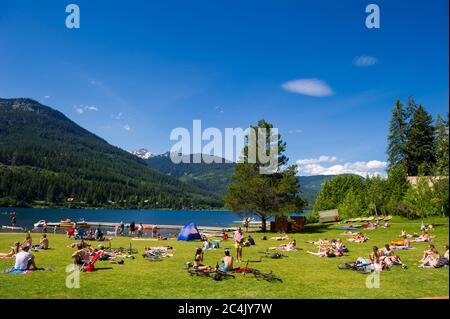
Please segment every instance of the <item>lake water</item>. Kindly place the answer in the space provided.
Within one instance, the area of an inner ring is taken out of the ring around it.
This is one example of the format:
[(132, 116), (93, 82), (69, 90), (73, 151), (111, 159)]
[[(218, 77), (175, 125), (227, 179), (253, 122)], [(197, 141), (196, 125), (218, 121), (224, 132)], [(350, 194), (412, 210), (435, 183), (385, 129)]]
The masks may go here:
[(104, 222), (121, 223), (119, 222), (129, 223), (133, 221), (136, 223), (164, 225), (184, 225), (188, 223), (193, 222), (200, 226), (216, 226), (216, 227), (232, 225), (234, 221), (242, 220), (242, 217), (230, 211), (205, 211), (171, 210), (110, 210), (66, 209), (34, 208), (6, 208), (0, 207), (0, 225), (11, 226), (11, 218), (9, 213), (15, 211), (17, 218), (17, 222), (16, 226), (31, 229), (36, 222), (40, 220), (44, 220), (48, 222), (58, 222), (64, 219), (70, 219), (76, 221), (81, 219), (92, 222)]

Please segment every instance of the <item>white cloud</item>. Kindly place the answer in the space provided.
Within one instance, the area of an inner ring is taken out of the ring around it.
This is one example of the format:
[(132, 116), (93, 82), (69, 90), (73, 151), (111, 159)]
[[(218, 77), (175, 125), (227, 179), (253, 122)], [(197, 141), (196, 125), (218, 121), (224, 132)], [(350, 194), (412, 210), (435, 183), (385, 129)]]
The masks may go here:
[(131, 129), (131, 127), (127, 124), (126, 123), (123, 127), (126, 131), (130, 131)]
[(74, 107), (75, 111), (79, 114), (83, 114), (86, 111), (98, 111), (98, 108), (94, 106), (80, 105), (74, 105)]
[(316, 158), (311, 158), (299, 160), (297, 161), (297, 165), (301, 165), (312, 164), (328, 162), (335, 162), (337, 158), (334, 156), (327, 156), (323, 155)]
[(358, 56), (354, 58), (354, 65), (358, 66), (359, 67), (363, 67), (375, 65), (378, 61), (379, 60), (375, 57), (371, 56)]
[(320, 157), (317, 159), (306, 159), (297, 161), (298, 169), (300, 175), (329, 175), (350, 174), (354, 174), (362, 176), (362, 177), (379, 175), (384, 177), (386, 174), (385, 169), (388, 163), (377, 160), (349, 162), (341, 164), (337, 164), (330, 166), (325, 166), (319, 163), (334, 162), (336, 159), (336, 157), (327, 157), (331, 160), (327, 161), (325, 155), (322, 161), (320, 161)]
[(45, 94), (44, 99), (49, 99), (51, 97), (47, 95), (46, 96)]
[(330, 86), (324, 81), (317, 79), (298, 79), (294, 80), (281, 84), (282, 88), (290, 92), (311, 96), (318, 97), (323, 97), (333, 95), (334, 93)]
[(120, 120), (123, 118), (123, 114), (124, 113), (120, 112), (116, 114), (112, 114), (111, 116), (113, 119)]
[(292, 130), (289, 130), (288, 133), (291, 134), (298, 134), (302, 133), (302, 130), (300, 129), (296, 129)]

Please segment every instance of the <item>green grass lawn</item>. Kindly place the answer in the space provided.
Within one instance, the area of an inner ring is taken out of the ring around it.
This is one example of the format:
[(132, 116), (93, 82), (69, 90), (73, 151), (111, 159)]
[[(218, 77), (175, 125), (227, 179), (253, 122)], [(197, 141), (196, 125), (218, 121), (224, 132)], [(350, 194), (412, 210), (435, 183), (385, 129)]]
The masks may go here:
[[(418, 249), (397, 252), (410, 269), (403, 270), (399, 267), (381, 273), (380, 288), (368, 289), (365, 283), (367, 276), (352, 271), (340, 270), (336, 266), (345, 261), (352, 261), (360, 256), (367, 257), (373, 245), (381, 247), (393, 239), (397, 239), (403, 227), (410, 233), (419, 231), (420, 221), (409, 221), (404, 219), (394, 218), (391, 228), (367, 231), (370, 240), (365, 244), (346, 243), (351, 252), (340, 258), (320, 258), (306, 254), (306, 250), (316, 251), (313, 245), (304, 243), (307, 239), (315, 240), (322, 238), (344, 238), (341, 231), (333, 229), (334, 225), (312, 225), (307, 227), (305, 232), (300, 234), (290, 234), (289, 237), (297, 239), (298, 245), (303, 251), (287, 252), (288, 258), (280, 259), (263, 258), (262, 263), (254, 263), (249, 266), (265, 271), (273, 270), (275, 274), (283, 278), (283, 283), (259, 281), (251, 275), (236, 274), (236, 279), (215, 281), (211, 278), (190, 277), (183, 268), (185, 262), (193, 260), (195, 249), (201, 244), (197, 242), (180, 242), (173, 240), (157, 242), (145, 241), (139, 242), (133, 241), (133, 246), (141, 253), (146, 245), (170, 244), (175, 248), (174, 257), (168, 258), (161, 262), (150, 262), (137, 255), (135, 260), (126, 260), (124, 265), (112, 264), (108, 261), (100, 261), (95, 265), (99, 268), (110, 268), (96, 271), (92, 273), (80, 273), (80, 289), (66, 289), (66, 266), (71, 263), (70, 257), (75, 249), (65, 247), (73, 241), (62, 235), (49, 235), (51, 250), (35, 253), (38, 267), (54, 266), (53, 272), (36, 272), (26, 275), (12, 275), (0, 274), (0, 298), (413, 298), (443, 296), (449, 296), (449, 269), (422, 269), (417, 267), (418, 261), (428, 244), (424, 243), (412, 243)], [(449, 239), (448, 218), (434, 218), (427, 221), (438, 225), (431, 235), (435, 236), (434, 243), (440, 252)], [(263, 233), (255, 233), (256, 246), (244, 249), (244, 259), (259, 259), (259, 252), (282, 243), (274, 240), (261, 241)], [(0, 252), (7, 252), (14, 241), (23, 240), (24, 234), (0, 234)], [(213, 266), (222, 255), (224, 247), (234, 247), (230, 241), (222, 244), (221, 249), (205, 252), (205, 263)], [(130, 239), (125, 237), (112, 240), (112, 247), (128, 247)], [(13, 259), (0, 259), (0, 271), (13, 266)], [(37, 242), (40, 234), (35, 233), (32, 238)], [(274, 234), (266, 234), (269, 238)]]

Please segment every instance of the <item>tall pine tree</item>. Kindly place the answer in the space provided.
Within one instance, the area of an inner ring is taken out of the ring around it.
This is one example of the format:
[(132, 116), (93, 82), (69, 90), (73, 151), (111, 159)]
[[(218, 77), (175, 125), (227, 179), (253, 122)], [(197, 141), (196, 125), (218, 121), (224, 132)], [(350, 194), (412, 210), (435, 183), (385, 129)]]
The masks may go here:
[(449, 176), (449, 125), (448, 112), (447, 115), (447, 120), (443, 119), (439, 114), (436, 119), (435, 134), (436, 134), (435, 141), (436, 160), (435, 171), (435, 175), (442, 175)]
[[(431, 175), (436, 160), (434, 138), (434, 129), (432, 116), (428, 114), (422, 105), (417, 105), (414, 103), (412, 110), (411, 118), (406, 133), (406, 149), (405, 156), (408, 176), (416, 176), (420, 173), (424, 175)], [(424, 170), (421, 173), (420, 170)]]
[[(284, 154), (286, 143), (281, 140), (280, 136), (273, 133), (273, 126), (264, 120), (260, 120), (257, 126), (252, 127), (257, 136), (254, 140), (248, 136), (247, 137), (241, 160), (235, 165), (236, 172), (233, 177), (234, 181), (228, 188), (227, 192), (224, 199), (226, 207), (235, 212), (242, 213), (253, 213), (260, 216), (262, 223), (262, 230), (266, 231), (266, 221), (268, 217), (297, 212), (302, 209), (305, 203), (299, 196), (299, 182), (296, 176), (297, 168), (294, 164), (285, 169), (284, 168), (288, 160)], [(271, 168), (272, 174), (263, 174), (261, 168), (267, 167), (267, 165), (257, 152), (255, 161), (251, 160), (251, 150), (257, 150), (261, 147), (266, 151), (266, 155), (273, 154), (277, 159), (275, 167)], [(278, 149), (274, 153), (274, 147)]]
[(403, 103), (399, 100), (397, 100), (394, 108), (392, 111), (392, 117), (390, 123), (388, 141), (388, 148), (387, 152), (388, 156), (388, 170), (394, 169), (405, 161), (406, 139), (407, 125), (408, 127), (407, 118), (407, 111), (405, 111), (403, 107)]

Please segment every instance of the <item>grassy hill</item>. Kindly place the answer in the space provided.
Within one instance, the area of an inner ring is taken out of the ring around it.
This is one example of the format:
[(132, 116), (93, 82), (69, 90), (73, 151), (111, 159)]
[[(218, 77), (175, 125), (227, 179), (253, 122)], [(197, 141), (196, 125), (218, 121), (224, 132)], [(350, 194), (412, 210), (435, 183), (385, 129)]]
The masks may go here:
[[(232, 177), (235, 171), (234, 164), (218, 157), (216, 162), (210, 163), (214, 157), (209, 155), (203, 155), (203, 159), (208, 158), (208, 160), (201, 163), (193, 163), (192, 159), (194, 155), (185, 155), (184, 159), (190, 163), (174, 164), (171, 160), (169, 152), (146, 159), (146, 163), (153, 168), (165, 174), (175, 177), (184, 182), (209, 191), (221, 196), (225, 194), (228, 186), (232, 181)], [(308, 201), (310, 207), (312, 207), (324, 181), (332, 178), (336, 175), (317, 175), (313, 176), (300, 176), (299, 179), (301, 187), (301, 196)]]
[(0, 99), (0, 174), (0, 205), (10, 204), (15, 205), (31, 204), (36, 202), (63, 205), (69, 205), (112, 206), (135, 208), (202, 208), (221, 207), (222, 203), (219, 197), (203, 189), (181, 182), (177, 178), (168, 176), (148, 167), (143, 160), (117, 147), (112, 146), (102, 139), (79, 126), (60, 112), (30, 99)]
[[(226, 161), (225, 159), (203, 154), (202, 163), (193, 163), (193, 155), (185, 155), (183, 159), (186, 163), (173, 164), (169, 153), (163, 154), (151, 157), (146, 160), (147, 164), (151, 167), (165, 174), (167, 174), (189, 184), (212, 192), (220, 196), (224, 195), (228, 186), (232, 181), (232, 177), (235, 171), (234, 163)], [(216, 160), (216, 162), (211, 161)]]

